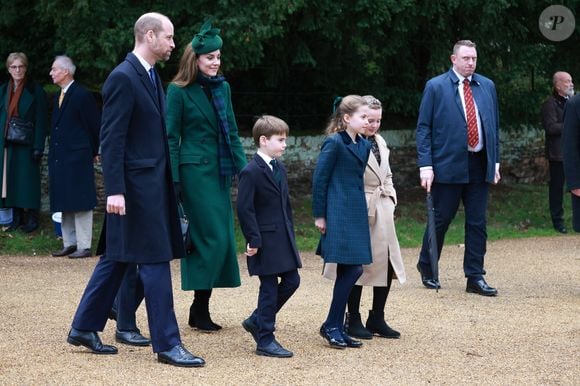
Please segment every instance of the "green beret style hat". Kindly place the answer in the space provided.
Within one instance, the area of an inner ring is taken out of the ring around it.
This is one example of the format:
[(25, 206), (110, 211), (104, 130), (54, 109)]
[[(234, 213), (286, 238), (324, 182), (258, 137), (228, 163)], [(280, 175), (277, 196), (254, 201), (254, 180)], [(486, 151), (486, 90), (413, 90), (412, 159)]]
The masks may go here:
[(213, 51), (220, 49), (223, 45), (223, 41), (219, 35), (220, 29), (216, 28), (212, 28), (210, 19), (202, 25), (199, 33), (195, 35), (191, 42), (193, 50), (198, 55), (202, 54), (206, 54)]

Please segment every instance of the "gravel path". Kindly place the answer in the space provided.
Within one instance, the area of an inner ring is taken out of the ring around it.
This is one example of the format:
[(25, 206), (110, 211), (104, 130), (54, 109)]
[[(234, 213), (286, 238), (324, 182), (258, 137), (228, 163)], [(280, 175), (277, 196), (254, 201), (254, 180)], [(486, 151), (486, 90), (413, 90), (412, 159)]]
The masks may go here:
[[(337, 350), (329, 349), (317, 332), (328, 308), (332, 283), (320, 277), (321, 260), (310, 253), (303, 253), (302, 285), (279, 315), (277, 339), (296, 354), (292, 359), (276, 359), (255, 356), (252, 337), (242, 329), (240, 323), (250, 312), (256, 303), (258, 279), (247, 277), (244, 258), (239, 261), (244, 275), (242, 288), (216, 290), (212, 299), (212, 318), (225, 328), (218, 333), (204, 334), (187, 327), (186, 320), (192, 294), (179, 289), (179, 263), (173, 262), (175, 305), (184, 345), (207, 360), (207, 367), (200, 369), (183, 369), (157, 363), (149, 348), (135, 348), (121, 345), (117, 356), (97, 356), (65, 342), (71, 319), (96, 259), (70, 260), (66, 258), (0, 256), (0, 384), (210, 384), (215, 385), (272, 384), (355, 384), (376, 385), (475, 384), (480, 385), (517, 384), (578, 385), (580, 372), (580, 235), (548, 238), (512, 240), (489, 243), (486, 264), (488, 282), (499, 289), (499, 297), (488, 298), (466, 293), (462, 269), (462, 246), (444, 247), (440, 270), (443, 289), (437, 293), (423, 288), (415, 267), (418, 249), (404, 249), (403, 254), (409, 280), (405, 285), (395, 284), (387, 305), (388, 323), (403, 334), (400, 340), (372, 339), (360, 349)], [(114, 323), (109, 323), (102, 335), (104, 343), (114, 343)], [(371, 305), (370, 290), (364, 289), (362, 308), (365, 314)], [(138, 324), (148, 333), (143, 306), (138, 313)]]

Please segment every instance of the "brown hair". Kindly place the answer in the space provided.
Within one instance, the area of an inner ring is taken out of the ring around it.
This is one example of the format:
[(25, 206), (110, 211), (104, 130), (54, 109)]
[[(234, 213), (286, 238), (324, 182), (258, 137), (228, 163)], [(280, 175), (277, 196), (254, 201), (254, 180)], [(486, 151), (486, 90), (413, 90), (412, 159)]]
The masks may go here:
[(276, 135), (289, 134), (289, 127), (286, 122), (281, 119), (271, 115), (261, 115), (256, 121), (253, 126), (252, 133), (255, 145), (258, 147), (260, 146), (260, 137), (264, 136), (269, 139), (271, 136)]
[(456, 55), (459, 48), (463, 46), (468, 47), (476, 48), (476, 44), (473, 42), (469, 40), (460, 40), (456, 42), (453, 48), (453, 55)]
[(163, 23), (165, 20), (169, 21), (168, 17), (162, 14), (155, 12), (147, 13), (139, 17), (134, 26), (134, 37), (137, 42), (142, 42), (144, 37), (150, 29), (157, 36), (159, 32), (163, 30)]
[(8, 55), (8, 56), (6, 60), (6, 68), (8, 69), (9, 67), (15, 60), (20, 59), (27, 68), (29, 63), (27, 57), (24, 53), (20, 52), (13, 52)]
[(188, 43), (180, 60), (178, 71), (174, 78), (173, 78), (171, 82), (180, 87), (185, 87), (195, 82), (197, 78), (197, 65), (196, 61), (198, 57), (193, 50), (191, 43)]
[(325, 131), (326, 134), (329, 135), (333, 133), (346, 130), (346, 125), (343, 118), (345, 114), (350, 115), (354, 114), (360, 107), (364, 106), (368, 106), (368, 102), (362, 97), (358, 95), (349, 95), (342, 98), (338, 106), (331, 117)]

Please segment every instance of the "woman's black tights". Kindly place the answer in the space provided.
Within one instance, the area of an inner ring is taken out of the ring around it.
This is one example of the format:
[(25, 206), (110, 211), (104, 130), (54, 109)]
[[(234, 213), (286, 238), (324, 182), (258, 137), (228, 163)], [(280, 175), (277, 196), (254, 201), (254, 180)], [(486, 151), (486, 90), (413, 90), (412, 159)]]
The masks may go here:
[(333, 291), (333, 295), (328, 315), (324, 325), (328, 328), (338, 328), (342, 329), (346, 307), (350, 292), (356, 282), (363, 272), (362, 265), (355, 265), (337, 264), (337, 275)]

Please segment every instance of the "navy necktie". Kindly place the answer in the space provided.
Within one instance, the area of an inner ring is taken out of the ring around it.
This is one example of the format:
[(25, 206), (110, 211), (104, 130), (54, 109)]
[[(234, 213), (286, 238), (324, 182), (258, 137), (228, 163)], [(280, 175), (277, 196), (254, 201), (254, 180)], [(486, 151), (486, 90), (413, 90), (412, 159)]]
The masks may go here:
[(272, 165), (272, 170), (275, 181), (279, 184), (280, 184), (281, 180), (281, 174), (279, 166), (276, 160), (274, 159), (273, 158), (270, 162), (270, 165)]
[(148, 72), (149, 72), (149, 76), (155, 90), (157, 90), (157, 87), (154, 67), (151, 67)]

